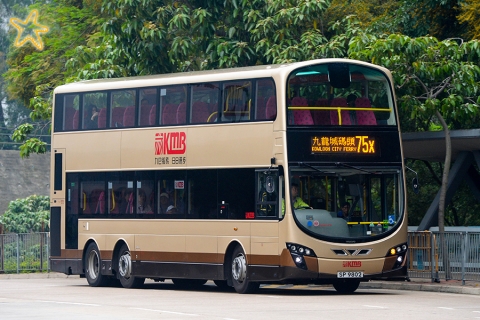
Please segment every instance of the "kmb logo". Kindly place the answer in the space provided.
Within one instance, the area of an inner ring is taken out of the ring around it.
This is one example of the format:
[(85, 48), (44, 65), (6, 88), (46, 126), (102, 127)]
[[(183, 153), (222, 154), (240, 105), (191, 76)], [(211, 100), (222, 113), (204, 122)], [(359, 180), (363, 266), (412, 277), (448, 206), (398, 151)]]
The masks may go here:
[(343, 267), (361, 267), (362, 263), (361, 261), (343, 261)]
[(180, 154), (185, 154), (186, 150), (186, 132), (171, 132), (169, 133), (155, 133), (155, 155)]

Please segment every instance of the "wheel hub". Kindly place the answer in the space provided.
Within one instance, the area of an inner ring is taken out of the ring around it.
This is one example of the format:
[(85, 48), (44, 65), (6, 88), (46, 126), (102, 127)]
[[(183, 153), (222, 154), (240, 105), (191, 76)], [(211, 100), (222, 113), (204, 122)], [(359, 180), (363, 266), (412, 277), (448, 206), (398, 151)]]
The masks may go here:
[(91, 251), (88, 258), (88, 268), (87, 272), (89, 273), (90, 278), (95, 280), (97, 278), (99, 271), (99, 259), (98, 255), (95, 251)]
[(233, 279), (240, 283), (244, 281), (246, 278), (246, 260), (244, 255), (239, 255), (233, 260), (232, 265), (232, 275)]
[(127, 252), (126, 252), (120, 256), (119, 261), (119, 272), (121, 276), (125, 278), (129, 278), (131, 274), (131, 258), (129, 253)]

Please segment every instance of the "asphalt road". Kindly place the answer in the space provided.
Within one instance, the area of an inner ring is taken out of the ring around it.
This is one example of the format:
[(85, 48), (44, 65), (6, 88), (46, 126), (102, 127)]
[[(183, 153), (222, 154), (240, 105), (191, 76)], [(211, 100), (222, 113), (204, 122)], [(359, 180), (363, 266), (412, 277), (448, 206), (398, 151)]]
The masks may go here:
[(69, 320), (81, 319), (203, 319), (224, 320), (287, 319), (291, 320), (304, 319), (382, 319), (480, 319), (480, 295), (370, 288), (362, 288), (352, 295), (339, 295), (333, 288), (326, 286), (263, 286), (258, 293), (250, 295), (242, 295), (232, 292), (221, 291), (211, 281), (197, 290), (180, 289), (170, 282), (158, 283), (147, 281), (143, 289), (105, 288), (93, 288), (88, 286), (86, 280), (77, 277), (31, 278), (19, 278), (2, 276), (0, 280), (0, 319), (46, 319), (65, 318)]

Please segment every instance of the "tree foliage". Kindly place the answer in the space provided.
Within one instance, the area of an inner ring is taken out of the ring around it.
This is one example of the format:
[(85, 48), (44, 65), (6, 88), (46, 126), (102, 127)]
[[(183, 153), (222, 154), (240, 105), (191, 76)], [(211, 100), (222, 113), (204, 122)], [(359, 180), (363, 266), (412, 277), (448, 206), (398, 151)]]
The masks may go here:
[(403, 0), (399, 9), (395, 14), (397, 17), (397, 26), (400, 28), (395, 30), (412, 37), (432, 36), (442, 40), (450, 38), (461, 37), (465, 37), (465, 28), (456, 17), (459, 13), (459, 7), (463, 0)]
[(480, 93), (479, 89), (480, 71), (480, 42), (475, 40), (467, 42), (451, 40), (440, 41), (433, 37), (425, 37), (411, 38), (405, 35), (393, 34), (383, 37), (362, 34), (352, 39), (349, 50), (350, 57), (368, 61), (384, 66), (392, 71), (396, 85), (399, 107), (410, 118), (415, 120), (410, 126), (406, 120), (402, 123), (404, 131), (428, 131), (432, 122), (439, 126), (438, 119), (435, 115), (435, 111), (439, 111), (449, 124), (450, 129), (466, 129), (478, 126), (480, 113)]
[(472, 39), (480, 39), (480, 26), (478, 22), (480, 18), (480, 0), (466, 0), (461, 3), (459, 12), (458, 19), (461, 23), (465, 25), (466, 31), (466, 35)]
[[(37, 9), (39, 13), (39, 22), (49, 27), (49, 32), (41, 37), (45, 44), (44, 50), (40, 51), (28, 42), (19, 48), (11, 46), (7, 57), (8, 69), (4, 75), (7, 82), (7, 91), (10, 99), (17, 99), (31, 109), (30, 118), (38, 123), (35, 127), (27, 124), (19, 126), (13, 136), (13, 140), (19, 142), (27, 142), (20, 148), (22, 157), (28, 156), (32, 152), (45, 152), (47, 141), (35, 137), (29, 140), (30, 135), (49, 134), (51, 115), (52, 102), (51, 98), (53, 89), (57, 86), (64, 83), (68, 76), (65, 64), (68, 58), (74, 55), (76, 46), (84, 44), (97, 27), (98, 18), (92, 15), (88, 8), (81, 9), (71, 5), (65, 0), (59, 0), (55, 2), (40, 4), (35, 4), (28, 7), (19, 7), (15, 12), (15, 16), (27, 16), (32, 9)], [(17, 35), (12, 33), (12, 37)]]
[(2, 224), (4, 233), (10, 232), (13, 233), (47, 232), (49, 231), (50, 200), (48, 196), (41, 196), (33, 195), (23, 199), (19, 199), (10, 202), (7, 211), (2, 215), (0, 215), (0, 224)]

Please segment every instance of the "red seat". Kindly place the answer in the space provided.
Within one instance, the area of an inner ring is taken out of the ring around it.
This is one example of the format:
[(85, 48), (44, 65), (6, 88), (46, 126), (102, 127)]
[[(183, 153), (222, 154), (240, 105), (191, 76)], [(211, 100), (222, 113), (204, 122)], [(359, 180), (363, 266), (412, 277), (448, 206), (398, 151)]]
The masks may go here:
[(264, 97), (258, 97), (256, 101), (256, 120), (265, 120), (266, 101), (265, 101)]
[(149, 124), (151, 125), (155, 125), (156, 123), (156, 105), (153, 105), (150, 110), (149, 117)]
[[(86, 197), (84, 201), (85, 202), (84, 213), (104, 213), (104, 190), (100, 189), (95, 189), (90, 193), (89, 197)], [(99, 204), (100, 201), (103, 201), (103, 208), (101, 203)], [(103, 199), (100, 198), (103, 193)], [(103, 211), (99, 211), (103, 209)]]
[[(341, 110), (341, 125), (350, 125), (352, 124), (348, 110)], [(334, 98), (331, 102), (331, 106), (334, 107), (348, 107), (347, 102), (345, 98)], [(330, 112), (330, 116), (331, 124), (334, 125), (340, 125), (339, 121), (338, 112), (337, 110), (331, 110)]]
[(163, 106), (162, 115), (162, 125), (172, 125), (177, 123), (176, 119), (177, 115), (177, 105), (175, 104), (167, 104)]
[[(76, 130), (79, 128), (79, 121), (80, 119), (79, 114), (79, 110), (76, 110), (73, 116), (73, 120), (72, 127), (75, 131)], [(84, 110), (84, 115), (83, 126), (85, 127), (86, 122), (87, 118), (86, 110), (85, 112)]]
[(176, 123), (179, 124), (185, 124), (186, 122), (186, 104), (187, 103), (183, 102), (179, 104), (177, 108), (176, 119)]
[[(356, 111), (357, 123), (359, 125), (377, 125), (376, 119), (374, 114), (372, 110), (368, 110), (362, 111), (358, 110)], [(371, 106), (370, 102), (368, 98), (360, 97), (355, 100), (355, 106), (358, 108), (371, 108)]]
[(98, 119), (98, 128), (105, 128), (106, 126), (106, 108), (103, 108), (99, 110)]
[(99, 194), (95, 212), (97, 214), (104, 214), (105, 212), (105, 192), (103, 191)]
[[(330, 117), (330, 112), (327, 110), (313, 110), (312, 113), (313, 118), (315, 125), (329, 125), (331, 124)], [(321, 98), (316, 101), (315, 106), (318, 107), (325, 107), (329, 106), (328, 101), (328, 99)]]
[(208, 104), (202, 101), (197, 101), (193, 103), (192, 108), (192, 114), (191, 123), (205, 123), (207, 122), (210, 115), (211, 114), (208, 108)]
[(115, 107), (117, 108), (113, 108), (112, 111), (110, 127), (114, 128), (115, 127), (123, 127), (124, 125), (124, 118), (125, 108), (123, 107)]
[(133, 210), (134, 202), (133, 204), (134, 200), (133, 202), (134, 199), (133, 192), (130, 192), (126, 209), (126, 212), (124, 213), (131, 214), (134, 212)]
[(123, 126), (126, 127), (133, 127), (135, 124), (135, 106), (130, 106), (126, 108), (123, 117)]
[(265, 112), (265, 116), (267, 120), (273, 120), (276, 118), (277, 112), (276, 96), (272, 96), (267, 100)]
[[(310, 110), (293, 110), (294, 124), (297, 125), (313, 125), (314, 123)], [(294, 97), (291, 102), (291, 106), (294, 107), (308, 106), (308, 102), (306, 98), (300, 97)]]
[[(74, 123), (73, 121), (76, 110), (72, 107), (67, 106), (64, 110), (64, 116), (63, 129), (66, 130), (70, 130), (74, 129)], [(77, 125), (78, 127), (78, 122)]]
[(148, 105), (149, 106), (145, 105), (144, 106), (140, 106), (140, 111), (139, 120), (140, 126), (149, 126), (150, 124), (149, 118), (150, 116), (150, 112), (153, 106), (154, 109), (155, 107), (155, 105), (152, 106)]

